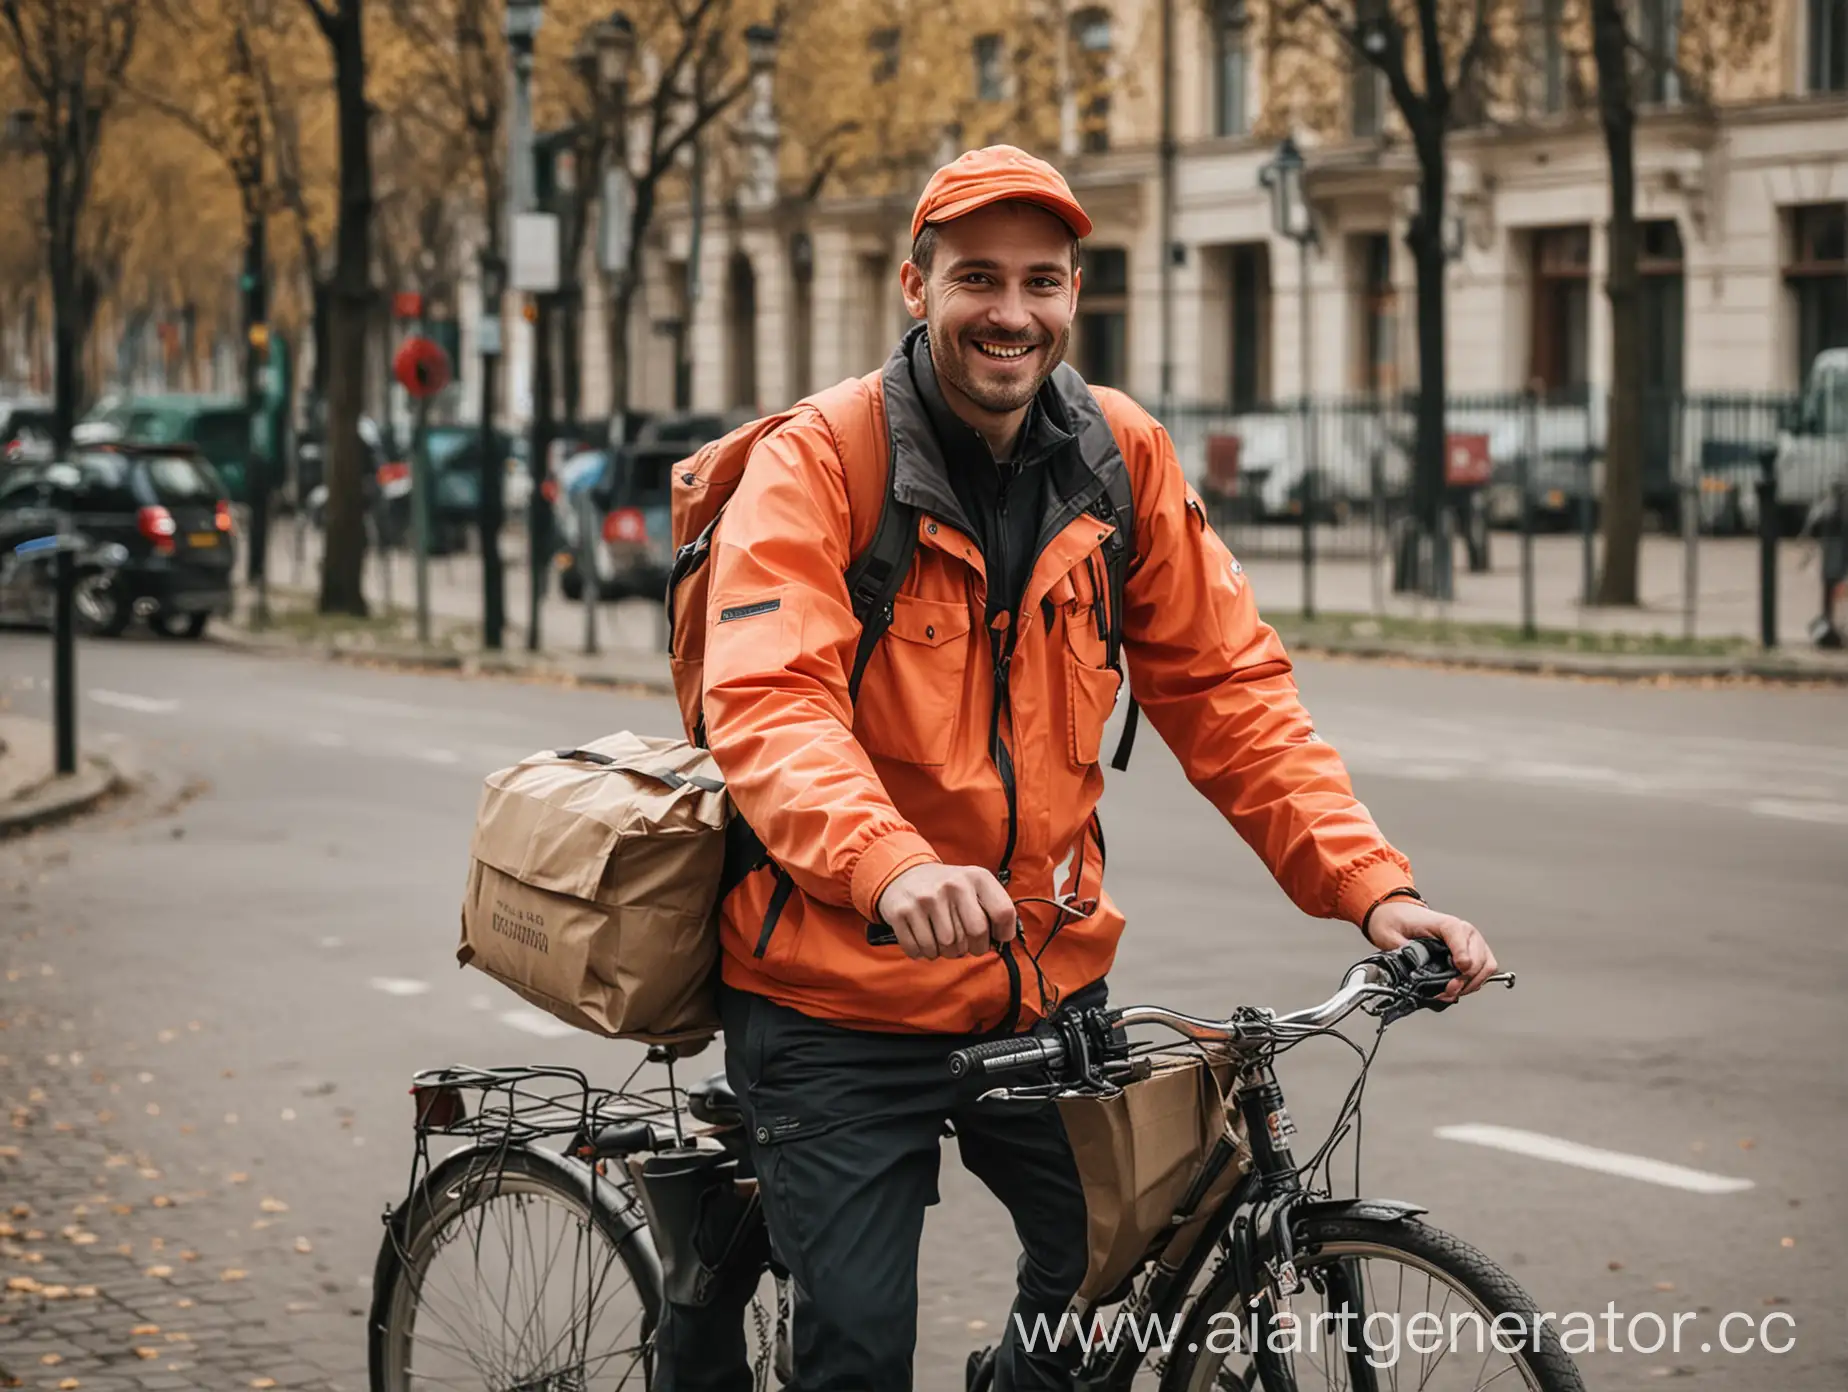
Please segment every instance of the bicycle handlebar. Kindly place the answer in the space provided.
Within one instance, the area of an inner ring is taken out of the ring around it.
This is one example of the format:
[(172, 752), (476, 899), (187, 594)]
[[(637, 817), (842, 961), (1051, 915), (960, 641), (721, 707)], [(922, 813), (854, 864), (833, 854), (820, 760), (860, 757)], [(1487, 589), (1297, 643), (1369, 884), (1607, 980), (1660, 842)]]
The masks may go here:
[[(1099, 1012), (1105, 1025), (1117, 1029), (1146, 1024), (1161, 1025), (1196, 1043), (1241, 1046), (1297, 1038), (1332, 1027), (1369, 998), (1384, 997), (1409, 1004), (1408, 1009), (1445, 1007), (1436, 998), (1444, 985), (1457, 976), (1447, 948), (1440, 940), (1417, 939), (1392, 952), (1375, 954), (1350, 967), (1336, 993), (1321, 1004), (1280, 1016), (1266, 1011), (1244, 1011), (1222, 1020), (1202, 1018), (1152, 1005), (1133, 1006)], [(985, 1042), (953, 1051), (949, 1063), (952, 1076), (960, 1078), (972, 1073), (995, 1074), (1044, 1064), (1056, 1072), (1065, 1061), (1066, 1047), (1056, 1027), (1044, 1022), (1025, 1035)], [(1513, 986), (1513, 973), (1499, 973), (1488, 979)]]

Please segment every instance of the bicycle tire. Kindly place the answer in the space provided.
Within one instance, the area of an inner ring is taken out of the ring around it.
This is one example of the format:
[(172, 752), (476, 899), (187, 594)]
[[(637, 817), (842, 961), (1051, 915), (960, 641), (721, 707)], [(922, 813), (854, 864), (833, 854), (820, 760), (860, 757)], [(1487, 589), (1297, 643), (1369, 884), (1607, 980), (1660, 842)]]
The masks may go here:
[[(660, 1274), (645, 1243), (641, 1213), (593, 1199), (588, 1169), (562, 1156), (521, 1147), (465, 1152), (439, 1165), (409, 1204), (389, 1219), (375, 1275), (368, 1343), (370, 1382), (373, 1392), (421, 1392), (425, 1389), (580, 1386), (590, 1392), (645, 1392), (652, 1372), (652, 1335), (661, 1307)], [(478, 1286), (484, 1259), (506, 1254), (500, 1305), (477, 1290), (471, 1298), (474, 1327), (464, 1331), (436, 1311), (441, 1284), (432, 1277), (432, 1261), (444, 1251), (447, 1240), (471, 1239)], [(511, 1236), (488, 1236), (488, 1208), (510, 1198), (520, 1208), (546, 1205), (548, 1234), (556, 1216), (570, 1242), (552, 1240), (545, 1260), (516, 1261)], [(414, 1367), (420, 1317), (455, 1339), (478, 1332), (491, 1341), (497, 1312), (504, 1332), (514, 1335), (522, 1347), (502, 1350), (498, 1362), (461, 1346), (442, 1352), (459, 1373), (445, 1380), (434, 1369)], [(619, 1274), (634, 1291), (635, 1314), (615, 1334), (622, 1345), (605, 1355), (591, 1344), (606, 1303), (600, 1296), (605, 1278)], [(506, 1308), (516, 1294), (558, 1306), (575, 1327), (567, 1334), (551, 1335), (548, 1325), (531, 1334), (535, 1312), (528, 1309), (514, 1326)], [(576, 1278), (582, 1270), (590, 1273), (589, 1317), (579, 1349)], [(562, 1303), (551, 1300), (566, 1275), (575, 1283)]]
[[(1533, 1336), (1516, 1355), (1503, 1354), (1532, 1392), (1585, 1392), (1581, 1376), (1551, 1327), (1537, 1321), (1535, 1302), (1516, 1281), (1472, 1245), (1414, 1218), (1388, 1220), (1332, 1216), (1307, 1219), (1301, 1227), (1296, 1263), (1310, 1297), (1345, 1262), (1391, 1260), (1406, 1270), (1424, 1272), (1428, 1291), (1433, 1280), (1460, 1295), (1491, 1325), (1497, 1316), (1519, 1317)], [(1161, 1392), (1217, 1392), (1221, 1389), (1263, 1387), (1270, 1392), (1281, 1378), (1259, 1378), (1280, 1361), (1277, 1354), (1222, 1356), (1208, 1341), (1212, 1331), (1248, 1308), (1235, 1271), (1228, 1264), (1203, 1291), (1184, 1322), (1161, 1385)], [(1320, 1384), (1295, 1379), (1304, 1392)], [(1354, 1384), (1344, 1378), (1328, 1385), (1346, 1387)], [(1382, 1373), (1376, 1385), (1388, 1385)], [(1496, 1387), (1518, 1385), (1501, 1380)]]

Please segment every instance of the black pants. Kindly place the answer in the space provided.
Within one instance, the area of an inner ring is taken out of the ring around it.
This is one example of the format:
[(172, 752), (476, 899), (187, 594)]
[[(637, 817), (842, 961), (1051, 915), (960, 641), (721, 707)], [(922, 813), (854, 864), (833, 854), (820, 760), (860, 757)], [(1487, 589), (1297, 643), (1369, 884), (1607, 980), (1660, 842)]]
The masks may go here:
[[(1007, 1207), (1022, 1245), (1016, 1300), (998, 1352), (996, 1386), (1000, 1390), (1069, 1388), (1077, 1350), (1023, 1349), (1015, 1315), (1031, 1329), (1040, 1314), (1052, 1330), (1086, 1271), (1085, 1206), (1069, 1144), (1054, 1104), (975, 1104), (985, 1082), (951, 1079), (946, 1056), (968, 1038), (883, 1034), (843, 1029), (747, 994), (727, 990), (721, 998), (728, 1074), (744, 1110), (774, 1253), (792, 1278), (794, 1386), (802, 1392), (900, 1392), (911, 1387), (918, 1311), (917, 1269), (924, 1210), (938, 1199), (939, 1148), (946, 1120), (954, 1125), (963, 1162)], [(715, 1367), (702, 1375), (691, 1366), (695, 1347), (707, 1345), (687, 1311), (675, 1310), (667, 1320), (677, 1389), (729, 1388), (732, 1379)], [(1102, 1004), (1102, 983), (1073, 998), (1075, 1006)], [(697, 1324), (715, 1324), (733, 1315), (714, 1309), (699, 1312)]]

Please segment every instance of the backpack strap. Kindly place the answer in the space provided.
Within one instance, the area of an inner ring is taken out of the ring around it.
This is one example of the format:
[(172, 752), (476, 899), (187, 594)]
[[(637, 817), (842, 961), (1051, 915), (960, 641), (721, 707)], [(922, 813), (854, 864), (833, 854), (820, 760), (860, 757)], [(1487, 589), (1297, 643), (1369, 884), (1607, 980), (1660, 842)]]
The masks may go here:
[[(1106, 499), (1115, 529), (1105, 542), (1105, 560), (1108, 591), (1107, 655), (1111, 666), (1120, 668), (1125, 596), (1128, 573), (1136, 554), (1136, 520), (1131, 482), (1127, 463), (1119, 461), (1118, 467), (1106, 473)], [(1140, 708), (1133, 694), (1130, 698), (1118, 744), (1111, 760), (1111, 768), (1121, 772), (1127, 768), (1139, 726)]]
[(917, 509), (892, 494), (894, 446), (887, 431), (882, 374), (850, 380), (811, 398), (833, 436), (842, 464), (851, 517), (853, 555), (845, 574), (852, 610), (861, 630), (849, 679), (849, 704), (855, 704), (868, 661), (892, 622), (894, 600), (910, 568), (917, 544)]

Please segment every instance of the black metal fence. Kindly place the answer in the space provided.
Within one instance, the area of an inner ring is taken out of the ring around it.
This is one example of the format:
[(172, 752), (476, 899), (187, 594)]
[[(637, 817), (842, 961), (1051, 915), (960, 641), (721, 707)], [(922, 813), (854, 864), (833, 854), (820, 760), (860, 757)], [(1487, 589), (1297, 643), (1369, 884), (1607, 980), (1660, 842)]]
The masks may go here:
[[(1411, 500), (1416, 398), (1407, 397), (1314, 398), (1237, 411), (1199, 403), (1178, 406), (1163, 416), (1186, 473), (1200, 488), (1230, 544), (1252, 557), (1297, 555), (1306, 511), (1312, 515), (1315, 551), (1323, 556), (1356, 558), (1382, 554)], [(1792, 535), (1848, 467), (1848, 441), (1805, 429), (1796, 397), (1789, 395), (1650, 392), (1644, 399), (1644, 506), (1654, 526), (1679, 533), (1689, 521), (1701, 532), (1756, 531), (1759, 471), (1770, 461), (1776, 469), (1781, 529)], [(1538, 530), (1595, 528), (1609, 413), (1605, 395), (1582, 392), (1551, 395), (1499, 394), (1452, 395), (1446, 409), (1449, 453), (1463, 481), (1448, 492), (1458, 530), (1519, 527), (1524, 514)], [(1531, 506), (1522, 508), (1520, 477), (1524, 463)]]

